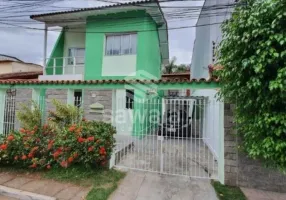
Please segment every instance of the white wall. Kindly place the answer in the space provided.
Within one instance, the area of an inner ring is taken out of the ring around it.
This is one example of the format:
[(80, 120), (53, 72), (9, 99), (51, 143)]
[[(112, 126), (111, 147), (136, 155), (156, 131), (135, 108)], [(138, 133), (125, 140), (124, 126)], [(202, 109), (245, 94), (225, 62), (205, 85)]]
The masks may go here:
[(213, 48), (213, 41), (218, 45), (222, 38), (221, 27), (220, 29), (221, 24), (216, 24), (222, 22), (226, 19), (230, 17), (230, 13), (232, 9), (220, 9), (218, 10), (210, 9), (209, 6), (220, 5), (230, 4), (234, 2), (234, 0), (205, 0), (204, 6), (205, 10), (202, 10), (199, 18), (197, 23), (198, 27), (196, 27), (196, 37), (194, 45), (192, 60), (191, 69), (191, 78), (208, 78), (208, 72), (207, 68), (209, 64), (212, 64)]
[(216, 96), (217, 92), (216, 90), (210, 90), (208, 89), (204, 90), (196, 90), (192, 96), (203, 96), (208, 97), (208, 100), (205, 107), (204, 116), (205, 118), (203, 126), (203, 135), (204, 141), (209, 148), (216, 157), (218, 158), (219, 152), (220, 133), (219, 124), (219, 116), (220, 118), (219, 111), (219, 104), (220, 104), (217, 100)]
[(71, 31), (68, 31), (70, 30), (65, 31), (64, 44), (64, 56), (67, 57), (68, 55), (68, 49), (71, 48), (85, 48), (85, 27), (70, 27)]
[(136, 74), (136, 70), (137, 56), (135, 55), (119, 55), (117, 56), (103, 56), (102, 72), (102, 76), (135, 76)]
[(24, 63), (14, 62), (12, 64), (12, 72), (21, 72), (36, 71), (41, 71), (44, 69), (41, 66), (28, 63)]

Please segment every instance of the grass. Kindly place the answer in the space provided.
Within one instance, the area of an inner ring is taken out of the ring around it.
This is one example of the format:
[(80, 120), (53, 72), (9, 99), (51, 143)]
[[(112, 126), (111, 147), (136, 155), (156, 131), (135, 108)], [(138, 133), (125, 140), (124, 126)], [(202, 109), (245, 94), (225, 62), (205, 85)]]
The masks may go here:
[(220, 200), (247, 200), (245, 196), (242, 191), (241, 191), (239, 187), (235, 187), (223, 185), (220, 183), (216, 181), (215, 180), (212, 184), (217, 194), (217, 195)]
[(91, 189), (87, 196), (86, 200), (107, 200), (108, 198), (116, 189), (120, 180), (125, 177), (126, 173), (115, 170), (99, 169), (88, 169), (81, 166), (76, 166), (65, 169), (61, 168), (54, 168), (48, 171), (34, 171), (30, 169), (17, 168), (9, 166), (0, 166), (0, 172), (6, 171), (18, 173), (32, 174), (35, 173), (40, 174), (43, 178), (56, 180), (56, 181), (72, 183), (78, 185), (86, 187), (91, 187)]

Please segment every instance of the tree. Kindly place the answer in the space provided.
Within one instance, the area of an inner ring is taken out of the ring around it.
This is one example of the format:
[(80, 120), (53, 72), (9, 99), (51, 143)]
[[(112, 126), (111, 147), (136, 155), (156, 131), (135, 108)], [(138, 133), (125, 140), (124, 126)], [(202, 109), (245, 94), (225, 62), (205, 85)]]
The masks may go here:
[(218, 72), (221, 82), (220, 96), (229, 102), (236, 103), (235, 119), (238, 125), (238, 133), (241, 135), (243, 148), (251, 158), (260, 159), (267, 164), (285, 171), (286, 167), (286, 25), (286, 0), (241, 0), (240, 5), (235, 8), (232, 18), (222, 24), (223, 39), (219, 46), (218, 55), (218, 63), (222, 65), (223, 69)]
[(176, 57), (173, 57), (170, 62), (166, 67), (165, 65), (165, 72), (169, 74), (171, 74), (177, 66), (176, 67), (175, 63), (177, 59)]

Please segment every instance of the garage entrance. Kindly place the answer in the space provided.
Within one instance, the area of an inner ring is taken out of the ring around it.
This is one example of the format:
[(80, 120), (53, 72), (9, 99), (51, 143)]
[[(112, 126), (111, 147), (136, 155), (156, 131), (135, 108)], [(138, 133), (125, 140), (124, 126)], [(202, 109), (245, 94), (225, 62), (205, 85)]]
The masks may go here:
[(218, 179), (219, 169), (219, 152), (220, 132), (219, 127), (220, 122), (219, 110), (222, 103), (217, 101), (211, 101), (205, 97), (163, 97), (165, 98), (141, 99), (137, 104), (134, 100), (133, 123), (133, 128), (132, 135), (127, 136), (122, 134), (117, 134), (116, 137), (117, 142), (115, 154), (115, 167), (124, 168), (154, 172), (165, 174), (212, 179)]

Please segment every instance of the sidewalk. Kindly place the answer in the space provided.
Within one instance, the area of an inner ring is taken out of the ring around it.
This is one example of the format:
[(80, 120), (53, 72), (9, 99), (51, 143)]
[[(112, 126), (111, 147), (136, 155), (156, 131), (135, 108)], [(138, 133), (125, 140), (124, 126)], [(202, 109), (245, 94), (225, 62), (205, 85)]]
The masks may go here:
[[(47, 180), (39, 179), (41, 178), (35, 176), (21, 175), (17, 175), (9, 173), (0, 173), (0, 185), (25, 191), (43, 195), (54, 197), (59, 200), (83, 200), (88, 193), (89, 192), (89, 188), (87, 188), (76, 186), (72, 184), (64, 183), (57, 182), (52, 180)], [(0, 200), (1, 200), (1, 197), (4, 199), (7, 197), (0, 196)]]
[(248, 200), (285, 200), (286, 198), (286, 193), (279, 193), (267, 191), (253, 189), (247, 188), (241, 188), (242, 192), (244, 193)]

